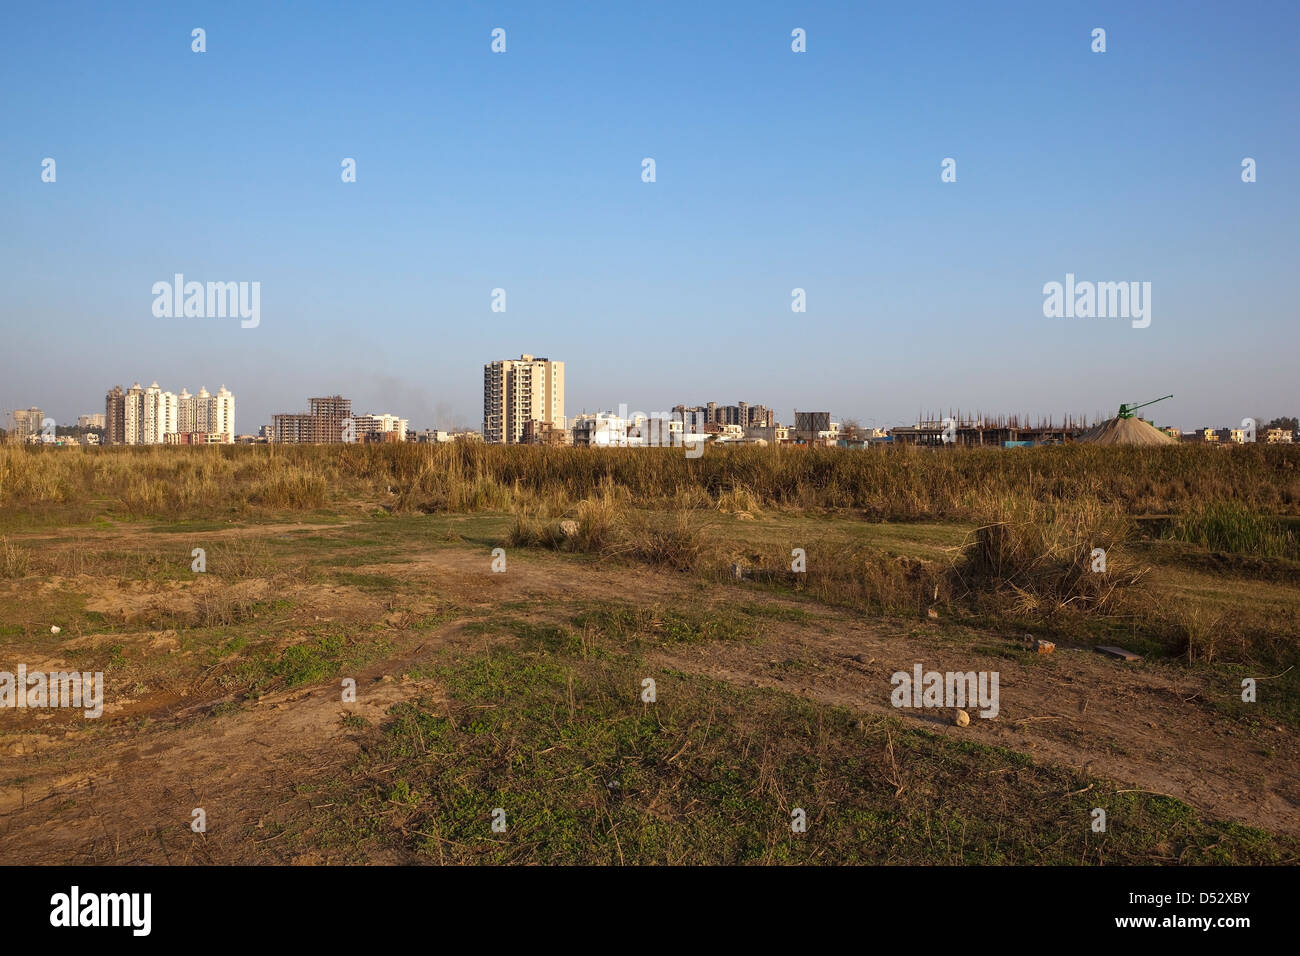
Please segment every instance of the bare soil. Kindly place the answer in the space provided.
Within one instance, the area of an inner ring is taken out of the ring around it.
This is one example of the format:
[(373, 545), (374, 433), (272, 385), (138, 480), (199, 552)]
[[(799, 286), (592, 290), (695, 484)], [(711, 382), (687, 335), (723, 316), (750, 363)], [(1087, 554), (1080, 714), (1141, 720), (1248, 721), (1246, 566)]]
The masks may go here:
[[(345, 718), (352, 714), (378, 723), (394, 703), (441, 692), (433, 681), (404, 679), (402, 674), (453, 646), (468, 648), (494, 640), (457, 622), (430, 630), (403, 626), (414, 615), (452, 603), (489, 614), (505, 602), (517, 602), (511, 616), (560, 621), (575, 602), (616, 599), (662, 605), (719, 598), (799, 608), (807, 617), (764, 619), (758, 639), (675, 646), (652, 657), (652, 662), (741, 685), (771, 687), (862, 712), (915, 721), (933, 732), (1028, 753), (1034, 760), (1113, 780), (1134, 789), (1173, 796), (1208, 814), (1281, 833), (1300, 834), (1300, 747), (1291, 729), (1236, 721), (1207, 703), (1213, 696), (1240, 693), (1173, 665), (1118, 662), (1085, 648), (1059, 646), (1052, 655), (1030, 657), (1017, 649), (1016, 635), (966, 631), (941, 621), (909, 624), (784, 600), (746, 584), (709, 586), (688, 575), (625, 565), (604, 566), (540, 552), (511, 551), (508, 573), (493, 575), (484, 549), (440, 546), (402, 563), (357, 566), (355, 572), (392, 575), (416, 584), (419, 597), (389, 621), (392, 645), (384, 659), (357, 673), (358, 704), (342, 704), (337, 679), (283, 690), (213, 715), (213, 708), (230, 700), (221, 688), (203, 680), (133, 699), (118, 695), (93, 728), (69, 728), (70, 717), (28, 713), (21, 728), (0, 738), (0, 854), (11, 863), (138, 863), (329, 862), (328, 851), (281, 848), (279, 824), (312, 808), (315, 785), (339, 772), (357, 747)], [(927, 670), (1000, 672), (1001, 713), (959, 729), (945, 716), (890, 707), (891, 674), (921, 662)], [(71, 666), (65, 654), (110, 640), (140, 654), (183, 655), (176, 631), (143, 629), (136, 633), (86, 634), (6, 647), (6, 658), (52, 669)], [(159, 583), (127, 591), (90, 575), (44, 584), (89, 595), (88, 606), (131, 620), (160, 599), (187, 608), (210, 582)], [(359, 620), (374, 616), (375, 597), (353, 588), (278, 581), (274, 590), (300, 607), (299, 618)], [(206, 810), (208, 833), (198, 836), (189, 829), (194, 808)], [(273, 590), (266, 580), (239, 584), (259, 598)]]

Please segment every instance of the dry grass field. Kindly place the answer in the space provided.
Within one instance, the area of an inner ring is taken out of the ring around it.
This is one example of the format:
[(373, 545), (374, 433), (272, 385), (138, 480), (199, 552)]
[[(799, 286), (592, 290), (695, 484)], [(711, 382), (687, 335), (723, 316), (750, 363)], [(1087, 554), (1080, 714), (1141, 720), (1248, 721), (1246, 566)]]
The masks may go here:
[[(1261, 446), (980, 450), (713, 449), (687, 460), (678, 449), (389, 446), (53, 449), (0, 447), (0, 670), (103, 672), (106, 685), (102, 718), (68, 708), (0, 710), (0, 852), (11, 863), (1296, 863), (1300, 840), (1300, 449)], [(999, 714), (956, 727), (950, 710), (892, 707), (892, 673), (925, 669), (1000, 674)], [(1143, 655), (1132, 663), (1094, 652), (1112, 644)], [(1050, 655), (1027, 649), (1025, 636), (1056, 643)], [(1256, 680), (1257, 700), (1242, 701), (1245, 678)]]

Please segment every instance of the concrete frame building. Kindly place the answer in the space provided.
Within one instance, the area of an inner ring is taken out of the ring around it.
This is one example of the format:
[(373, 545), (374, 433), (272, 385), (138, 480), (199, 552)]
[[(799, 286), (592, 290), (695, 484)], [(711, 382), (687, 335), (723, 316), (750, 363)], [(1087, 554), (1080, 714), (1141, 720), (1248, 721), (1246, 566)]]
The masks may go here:
[(700, 426), (716, 426), (738, 425), (743, 428), (752, 427), (765, 428), (775, 425), (774, 415), (769, 407), (762, 405), (752, 405), (743, 401), (733, 405), (719, 405), (715, 402), (709, 402), (704, 405), (691, 406), (679, 405), (674, 407), (673, 412), (681, 417), (683, 421), (696, 423)]
[(124, 430), (125, 394), (121, 386), (117, 385), (105, 394), (105, 426), (104, 444), (121, 444), (125, 442)]
[(342, 443), (344, 439), (344, 422), (352, 418), (351, 400), (338, 395), (309, 398), (309, 410), (306, 414), (298, 413), (274, 414), (271, 441), (275, 443), (302, 443), (323, 444)]

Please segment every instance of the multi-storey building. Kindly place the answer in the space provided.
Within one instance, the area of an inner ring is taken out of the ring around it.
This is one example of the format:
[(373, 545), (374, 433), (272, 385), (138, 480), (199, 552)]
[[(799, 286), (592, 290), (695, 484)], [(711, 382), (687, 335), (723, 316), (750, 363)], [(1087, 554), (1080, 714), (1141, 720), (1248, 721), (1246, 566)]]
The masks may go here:
[(352, 417), (351, 400), (337, 395), (309, 399), (309, 413), (312, 417), (312, 442), (317, 443), (335, 443), (344, 441), (344, 422)]
[[(106, 394), (104, 422), (106, 444), (149, 444), (178, 443), (171, 435), (204, 435), (203, 443), (231, 443), (234, 439), (234, 395), (223, 385), (215, 397), (202, 388), (196, 396), (183, 389), (180, 395), (162, 390), (156, 381), (145, 389), (138, 382), (125, 392), (117, 385)], [(181, 443), (198, 443), (187, 440)]]
[[(390, 414), (382, 413), (355, 416), (354, 421), (358, 441), (371, 440), (390, 440), (402, 442), (406, 441), (409, 420)], [(390, 439), (390, 435), (396, 435)]]
[(338, 395), (333, 396), (309, 398), (309, 413), (282, 413), (273, 416), (272, 441), (276, 443), (340, 443), (344, 441), (345, 422), (351, 421), (351, 400)]
[(230, 443), (225, 441), (225, 436), (221, 434), (197, 432), (183, 432), (171, 433), (165, 436), (165, 444), (180, 445), (201, 445)]
[(123, 443), (131, 445), (143, 443), (144, 425), (143, 419), (144, 413), (144, 388), (137, 382), (126, 390), (124, 401), (124, 416)]
[(113, 387), (106, 395), (105, 404), (105, 426), (104, 444), (121, 444), (125, 442), (124, 424), (125, 402), (125, 393), (119, 384)]
[(195, 396), (191, 395), (185, 387), (178, 397), (178, 433), (187, 434), (200, 430), (196, 424)]
[(233, 394), (222, 384), (213, 399), (212, 410), (210, 420), (213, 426), (212, 433), (222, 435), (222, 443), (233, 443), (235, 432), (235, 399)]
[(490, 442), (514, 444), (521, 442), (528, 423), (533, 421), (558, 428), (563, 429), (565, 425), (564, 406), (564, 362), (522, 354), (519, 360), (495, 361), (484, 366), (484, 396), (483, 439)]
[(270, 440), (275, 443), (298, 444), (312, 442), (312, 428), (313, 416), (303, 413), (283, 413), (273, 415), (272, 436)]
[(156, 381), (144, 389), (142, 409), (140, 419), (141, 434), (139, 440), (140, 444), (154, 444), (160, 442), (160, 435), (165, 433), (162, 428), (160, 420), (162, 410), (161, 389)]
[(105, 428), (105, 415), (101, 413), (79, 415), (77, 424), (79, 428)]
[(39, 435), (42, 429), (44, 418), (43, 411), (38, 407), (32, 407), (25, 409), (18, 409), (13, 411), (10, 417), (10, 432), (11, 440), (21, 442), (26, 441), (30, 436)]
[(627, 447), (628, 441), (629, 419), (610, 413), (582, 413), (574, 418), (571, 428), (573, 446)]
[(144, 444), (160, 444), (165, 442), (167, 435), (177, 432), (178, 402), (176, 394), (161, 389), (156, 381), (147, 388), (140, 389), (138, 383), (127, 394), (128, 403), (127, 414), (131, 415), (134, 404), (135, 441), (127, 443)]
[(235, 433), (234, 410), (234, 396), (223, 384), (214, 396), (201, 386), (198, 394), (190, 395), (187, 390), (183, 390), (177, 401), (177, 427), (175, 431), (181, 434), (205, 436), (201, 442), (196, 440), (181, 442), (188, 444), (233, 443)]
[(766, 405), (751, 405), (745, 402), (739, 402), (734, 405), (719, 406), (715, 401), (704, 405), (690, 406), (679, 405), (674, 408), (674, 414), (688, 424), (696, 423), (698, 427), (737, 425), (743, 427), (770, 427), (775, 424), (773, 413)]

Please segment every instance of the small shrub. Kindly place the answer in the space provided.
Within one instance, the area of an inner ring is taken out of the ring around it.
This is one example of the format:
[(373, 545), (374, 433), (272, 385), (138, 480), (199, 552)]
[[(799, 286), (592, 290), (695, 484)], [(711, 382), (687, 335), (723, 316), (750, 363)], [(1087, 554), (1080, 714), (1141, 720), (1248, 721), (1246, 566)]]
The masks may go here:
[(693, 570), (702, 567), (709, 550), (698, 519), (687, 513), (677, 512), (667, 524), (654, 522), (644, 517), (639, 517), (627, 523), (624, 530), (624, 543), (620, 550), (648, 563), (681, 571)]
[(1285, 531), (1277, 521), (1240, 502), (1228, 500), (1220, 500), (1199, 505), (1176, 519), (1167, 532), (1167, 536), (1209, 550), (1278, 558), (1298, 558), (1297, 542), (1293, 533)]
[[(1001, 502), (986, 524), (978, 528), (957, 569), (958, 576), (970, 591), (995, 594), (1010, 601), (1009, 609), (1023, 615), (1050, 613), (1067, 608), (1099, 610), (1111, 605), (1120, 589), (1136, 584), (1142, 574), (1126, 558), (1123, 548), (1134, 532), (1133, 522), (1121, 512), (1094, 500), (1045, 504), (1024, 497)], [(1104, 550), (1104, 571), (1094, 570), (1094, 550)]]
[(29, 555), (25, 549), (11, 544), (7, 538), (0, 538), (0, 578), (21, 578), (27, 574), (29, 566)]

